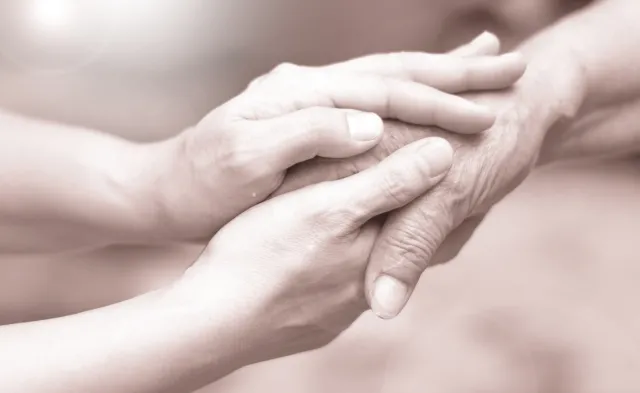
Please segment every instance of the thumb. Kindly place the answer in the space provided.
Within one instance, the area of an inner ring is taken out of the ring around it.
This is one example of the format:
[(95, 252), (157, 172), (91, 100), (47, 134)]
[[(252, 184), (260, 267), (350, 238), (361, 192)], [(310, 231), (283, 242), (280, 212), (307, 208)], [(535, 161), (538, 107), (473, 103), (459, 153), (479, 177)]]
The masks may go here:
[(350, 177), (335, 181), (328, 184), (323, 195), (324, 205), (328, 204), (338, 210), (339, 216), (348, 219), (342, 220), (348, 232), (358, 229), (372, 218), (404, 206), (423, 195), (445, 177), (452, 163), (453, 149), (446, 140), (439, 138), (427, 138), (408, 145), (396, 151), (379, 164)]
[(390, 215), (372, 252), (365, 279), (365, 289), (372, 311), (381, 318), (389, 319), (398, 315), (404, 307), (418, 282), (421, 275), (427, 268), (433, 265), (433, 257), (447, 237), (457, 226), (455, 210), (456, 206), (455, 199), (446, 187), (438, 187), (431, 193), (422, 197), (406, 207)]
[(249, 144), (259, 151), (257, 155), (265, 167), (273, 171), (280, 171), (285, 170), (297, 164), (311, 159), (317, 156), (331, 158), (343, 158), (353, 156), (364, 152), (375, 146), (381, 139), (384, 128), (383, 122), (379, 116), (373, 113), (342, 109), (316, 107), (301, 110), (269, 120), (250, 121), (249, 130), (246, 134)]

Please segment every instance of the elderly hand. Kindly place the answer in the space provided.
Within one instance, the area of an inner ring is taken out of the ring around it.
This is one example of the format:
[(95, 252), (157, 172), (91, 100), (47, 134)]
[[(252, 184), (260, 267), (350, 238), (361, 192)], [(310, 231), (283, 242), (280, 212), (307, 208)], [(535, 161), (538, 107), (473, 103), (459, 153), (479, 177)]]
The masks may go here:
[(406, 207), (389, 215), (372, 254), (366, 277), (366, 292), (372, 308), (380, 317), (389, 318), (396, 316), (404, 306), (423, 271), (428, 267), (452, 259), (468, 239), (487, 211), (497, 202), (521, 183), (535, 164), (547, 131), (573, 109), (570, 99), (556, 101), (533, 99), (531, 95), (540, 94), (540, 80), (525, 77), (527, 82), (522, 81), (510, 90), (480, 94), (472, 98), (498, 112), (498, 118), (492, 129), (477, 135), (455, 135), (436, 128), (419, 127), (397, 122), (387, 122), (385, 136), (379, 145), (371, 151), (352, 159), (336, 160), (315, 160), (295, 167), (276, 194), (280, 194), (309, 184), (351, 175), (374, 165), (396, 149), (410, 142), (429, 136), (439, 136), (448, 140), (455, 148), (454, 164), (446, 178), (432, 190)]
[(446, 141), (438, 138), (428, 138), (401, 148), (378, 165), (349, 178), (315, 185), (271, 199), (248, 210), (230, 222), (218, 232), (194, 266), (189, 269), (178, 285), (193, 299), (216, 299), (211, 306), (218, 316), (230, 309), (237, 320), (239, 341), (245, 350), (243, 364), (260, 361), (316, 348), (328, 343), (351, 324), (367, 308), (362, 279), (381, 224), (372, 218), (401, 207), (423, 194), (445, 176), (452, 159), (452, 149)]
[[(370, 56), (324, 67), (304, 67), (284, 64), (252, 83), (246, 91), (212, 112), (196, 126), (176, 138), (154, 146), (157, 162), (150, 192), (161, 196), (150, 203), (162, 218), (158, 228), (172, 239), (186, 240), (206, 238), (243, 211), (265, 199), (280, 186), (289, 167), (316, 156), (334, 158), (348, 157), (367, 151), (379, 142), (383, 128), (381, 118), (397, 119), (411, 124), (430, 125), (465, 134), (481, 132), (493, 124), (495, 117), (490, 110), (452, 94), (470, 90), (499, 89), (509, 86), (520, 77), (524, 69), (522, 59), (514, 55), (465, 57), (466, 47), (457, 54), (437, 55), (418, 53), (401, 53)], [(487, 45), (486, 38), (483, 43), (470, 45)]]

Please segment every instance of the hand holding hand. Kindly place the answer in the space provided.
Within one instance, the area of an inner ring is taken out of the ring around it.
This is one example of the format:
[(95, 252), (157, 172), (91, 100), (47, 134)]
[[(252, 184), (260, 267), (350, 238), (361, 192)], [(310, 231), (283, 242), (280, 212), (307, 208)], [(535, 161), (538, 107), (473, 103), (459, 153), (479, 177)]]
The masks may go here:
[[(496, 111), (498, 118), (492, 129), (477, 135), (456, 135), (437, 128), (420, 127), (396, 122), (385, 123), (386, 133), (380, 144), (367, 153), (350, 159), (336, 160), (314, 160), (294, 168), (276, 194), (284, 193), (306, 185), (351, 175), (372, 166), (400, 147), (425, 137), (436, 136), (449, 140), (455, 150), (454, 163), (446, 178), (430, 191), (407, 206), (389, 215), (373, 250), (366, 276), (366, 292), (373, 310), (382, 318), (392, 318), (401, 311), (423, 272), (429, 267), (452, 259), (467, 241), (490, 208), (520, 184), (535, 165), (548, 130), (572, 110), (571, 97), (555, 102), (532, 100), (532, 92), (539, 92), (537, 84), (527, 79), (510, 90), (485, 93), (470, 97)], [(377, 290), (381, 282), (384, 288), (393, 287), (395, 292)]]
[[(381, 118), (397, 119), (411, 124), (436, 125), (448, 130), (467, 134), (483, 131), (493, 124), (495, 117), (491, 111), (450, 93), (483, 89), (500, 89), (511, 85), (524, 72), (524, 64), (517, 55), (467, 57), (473, 45), (487, 45), (486, 39), (449, 55), (436, 55), (420, 53), (398, 53), (370, 56), (324, 67), (304, 67), (284, 64), (253, 82), (246, 91), (212, 112), (200, 123), (177, 138), (157, 145), (155, 150), (161, 152), (152, 191), (159, 195), (154, 205), (162, 219), (159, 227), (166, 232), (165, 237), (186, 240), (207, 238), (235, 216), (265, 199), (280, 186), (289, 167), (314, 157), (341, 158), (357, 155), (373, 147), (381, 140), (383, 128)], [(489, 51), (493, 51), (493, 41), (489, 40)]]
[(424, 193), (446, 175), (452, 158), (452, 149), (443, 139), (429, 138), (403, 147), (379, 164), (349, 178), (315, 185), (272, 199), (256, 206), (237, 217), (218, 232), (195, 265), (188, 270), (180, 285), (196, 299), (213, 299), (209, 315), (231, 314), (239, 320), (231, 324), (238, 327), (238, 339), (245, 351), (243, 363), (255, 362), (316, 348), (328, 343), (351, 324), (367, 307), (363, 286), (363, 279), (370, 253), (380, 228), (377, 216), (405, 205)]

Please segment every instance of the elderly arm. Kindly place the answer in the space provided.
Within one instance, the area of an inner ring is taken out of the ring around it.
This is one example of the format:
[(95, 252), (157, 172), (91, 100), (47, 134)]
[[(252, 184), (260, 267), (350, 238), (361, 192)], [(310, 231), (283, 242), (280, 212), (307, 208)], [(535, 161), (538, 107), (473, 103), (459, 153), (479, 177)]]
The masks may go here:
[[(318, 161), (301, 166), (290, 172), (289, 177), (279, 192), (283, 192), (337, 176), (345, 176), (373, 165), (394, 150), (416, 139), (436, 135), (448, 139), (456, 148), (454, 164), (446, 179), (423, 197), (389, 216), (373, 251), (366, 279), (366, 293), (373, 308), (381, 317), (392, 317), (398, 314), (408, 299), (422, 272), (432, 265), (452, 259), (466, 242), (489, 209), (522, 182), (538, 163), (576, 156), (576, 151), (592, 154), (595, 146), (589, 140), (608, 139), (607, 154), (625, 151), (639, 139), (634, 132), (612, 134), (606, 125), (620, 124), (634, 117), (632, 98), (640, 93), (640, 81), (633, 71), (640, 62), (640, 22), (633, 20), (639, 18), (640, 2), (610, 0), (596, 3), (562, 20), (530, 39), (519, 48), (528, 60), (527, 72), (513, 89), (470, 96), (499, 113), (496, 124), (487, 132), (472, 137), (452, 135), (436, 128), (417, 127), (400, 123), (388, 123), (386, 136), (378, 147), (371, 152), (351, 160), (333, 161)], [(394, 291), (380, 289), (385, 298), (376, 296), (379, 277), (384, 283), (395, 282)], [(598, 112), (601, 117), (600, 127), (586, 125)], [(609, 108), (623, 104), (630, 109), (608, 112)]]
[[(570, 16), (553, 27), (542, 32), (523, 45), (522, 50), (531, 59), (535, 59), (541, 75), (545, 77), (557, 75), (556, 79), (563, 78), (563, 68), (569, 68), (582, 81), (574, 87), (580, 94), (574, 96), (577, 111), (572, 119), (558, 122), (547, 133), (542, 149), (539, 164), (567, 159), (623, 155), (640, 151), (640, 129), (637, 125), (640, 118), (640, 78), (636, 77), (640, 59), (640, 2), (624, 0), (608, 0), (598, 2)], [(548, 62), (549, 57), (555, 61)], [(543, 65), (546, 60), (548, 67)]]
[[(367, 276), (367, 292), (373, 309), (383, 317), (392, 317), (398, 314), (408, 299), (422, 272), (433, 263), (446, 260), (455, 254), (467, 240), (483, 214), (521, 183), (536, 164), (544, 148), (566, 128), (566, 124), (586, 113), (627, 102), (640, 94), (640, 82), (635, 71), (640, 61), (640, 2), (610, 0), (595, 3), (542, 32), (521, 46), (521, 50), (529, 61), (528, 71), (512, 92), (501, 95), (481, 95), (476, 98), (502, 113), (495, 126), (479, 139), (461, 142), (456, 158), (458, 166), (450, 172), (450, 179), (419, 201), (390, 217), (373, 252)], [(396, 283), (394, 292), (378, 290), (377, 282), (383, 277)], [(442, 257), (435, 256), (450, 235), (454, 241)], [(616, 142), (619, 147), (638, 138)], [(556, 160), (564, 156), (563, 151), (556, 151)], [(633, 134), (619, 134), (618, 137), (629, 138)], [(462, 235), (456, 237), (456, 230), (463, 231)]]

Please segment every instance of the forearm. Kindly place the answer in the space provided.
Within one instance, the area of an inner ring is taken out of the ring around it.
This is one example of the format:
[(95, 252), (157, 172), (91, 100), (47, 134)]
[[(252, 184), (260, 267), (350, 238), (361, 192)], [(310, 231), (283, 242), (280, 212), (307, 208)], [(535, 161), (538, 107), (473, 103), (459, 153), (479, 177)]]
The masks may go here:
[[(540, 77), (549, 77), (554, 84), (561, 75), (567, 77), (568, 72), (579, 74), (582, 89), (580, 110), (586, 111), (635, 98), (640, 94), (640, 81), (637, 77), (637, 70), (640, 63), (640, 3), (635, 1), (621, 0), (601, 0), (569, 16), (536, 35), (522, 45), (521, 49), (529, 58), (534, 68), (538, 68), (546, 73)], [(538, 87), (543, 90), (549, 86), (542, 84)]]
[(190, 392), (216, 380), (249, 362), (243, 352), (244, 345), (249, 339), (240, 336), (247, 321), (243, 317), (243, 312), (224, 284), (218, 292), (212, 282), (204, 298), (187, 288), (178, 286), (153, 293), (116, 305), (64, 318), (0, 327), (0, 391), (8, 393), (125, 392), (133, 393)]
[(640, 3), (634, 1), (607, 0), (598, 2), (568, 17), (540, 33), (522, 45), (521, 50), (529, 59), (530, 66), (522, 82), (523, 104), (531, 107), (543, 121), (541, 163), (582, 156), (623, 154), (627, 152), (640, 150), (635, 124), (638, 117), (635, 112), (639, 105), (635, 100), (640, 96), (640, 81), (637, 77), (637, 66), (640, 62)]
[(549, 134), (545, 140), (538, 164), (544, 164), (562, 160), (593, 158), (615, 158), (640, 153), (640, 98), (633, 101), (600, 109), (580, 116), (571, 122), (558, 124)]
[(0, 111), (0, 238), (0, 251), (57, 251), (72, 248), (103, 245), (119, 241), (133, 241), (152, 228), (155, 211), (152, 201), (145, 197), (146, 171), (151, 166), (147, 148), (115, 137), (89, 130), (29, 119)]

